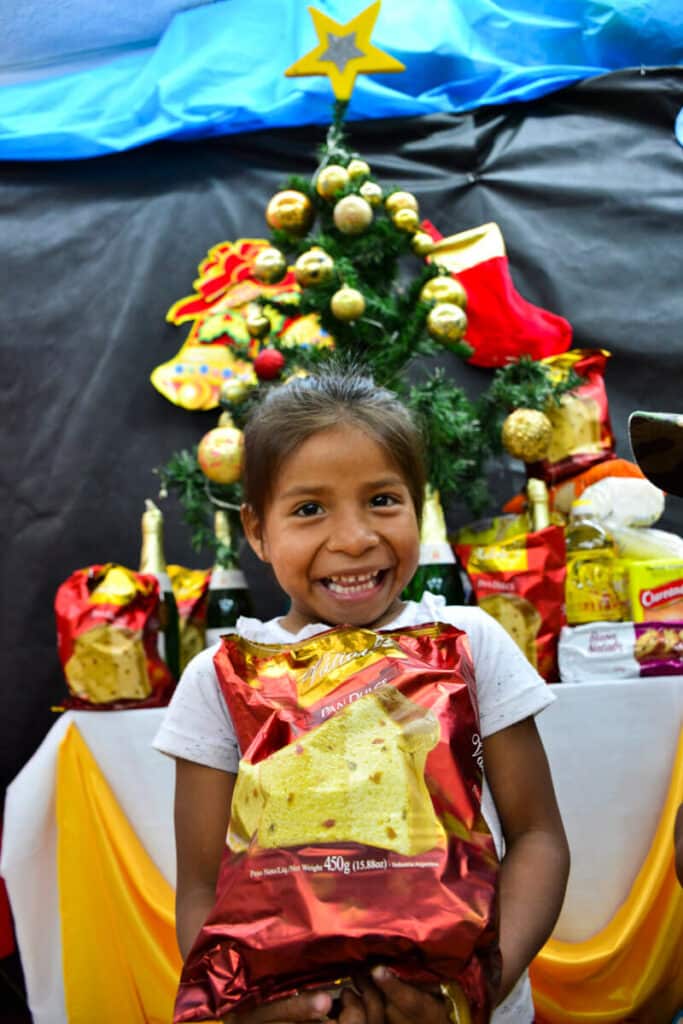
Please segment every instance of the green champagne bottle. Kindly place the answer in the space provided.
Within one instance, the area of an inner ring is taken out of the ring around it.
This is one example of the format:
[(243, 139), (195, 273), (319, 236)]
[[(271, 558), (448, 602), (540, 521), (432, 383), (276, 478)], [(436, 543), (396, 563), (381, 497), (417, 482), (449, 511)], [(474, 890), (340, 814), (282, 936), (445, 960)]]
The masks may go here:
[(402, 596), (406, 600), (420, 601), (424, 592), (429, 591), (436, 595), (442, 595), (448, 605), (465, 605), (465, 594), (456, 557), (447, 539), (445, 519), (440, 500), (439, 491), (428, 484), (426, 487), (421, 529), (420, 558), (419, 566), (411, 581), (405, 589)]
[(253, 611), (246, 580), (244, 574), (238, 566), (235, 559), (224, 553), (232, 549), (230, 525), (227, 512), (219, 508), (214, 515), (214, 533), (220, 544), (219, 553), (212, 569), (208, 593), (206, 627), (206, 647), (210, 646), (217, 642), (220, 636), (235, 625), (239, 617), (252, 615)]
[(167, 569), (163, 544), (163, 513), (150, 499), (145, 499), (145, 512), (142, 516), (142, 542), (140, 560), (140, 572), (156, 576), (159, 584), (159, 614), (160, 626), (158, 636), (158, 645), (159, 655), (166, 664), (176, 681), (179, 677), (180, 654), (178, 610)]

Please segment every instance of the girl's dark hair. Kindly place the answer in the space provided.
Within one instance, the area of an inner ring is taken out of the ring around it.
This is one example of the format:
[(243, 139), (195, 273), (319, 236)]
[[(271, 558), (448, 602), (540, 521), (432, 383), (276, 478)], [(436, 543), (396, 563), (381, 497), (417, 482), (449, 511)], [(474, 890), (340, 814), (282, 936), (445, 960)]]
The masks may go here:
[(262, 520), (271, 495), (271, 487), (284, 460), (311, 435), (344, 423), (362, 430), (383, 447), (398, 467), (408, 487), (419, 521), (421, 516), (426, 478), (422, 436), (410, 413), (395, 393), (377, 386), (369, 375), (357, 369), (333, 369), (321, 369), (308, 377), (296, 377), (271, 389), (249, 416), (245, 429), (244, 496), (258, 518)]

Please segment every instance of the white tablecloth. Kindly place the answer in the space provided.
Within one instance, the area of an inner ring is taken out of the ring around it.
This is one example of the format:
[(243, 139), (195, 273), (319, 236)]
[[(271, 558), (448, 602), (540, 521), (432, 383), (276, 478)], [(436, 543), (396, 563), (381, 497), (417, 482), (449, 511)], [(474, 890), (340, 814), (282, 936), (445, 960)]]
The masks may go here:
[[(559, 939), (578, 942), (596, 933), (610, 920), (627, 895), (652, 841), (667, 789), (683, 714), (683, 677), (609, 683), (561, 684), (553, 688), (559, 699), (537, 719), (549, 758), (572, 852), (572, 866), (566, 900), (553, 936)], [(149, 746), (164, 711), (151, 709), (108, 713), (72, 712), (61, 715), (37, 752), (9, 787), (5, 810), (1, 873), (7, 881), (34, 1024), (66, 1024), (61, 963), (61, 942), (55, 854), (56, 840), (54, 779), (58, 746), (71, 722), (75, 722), (141, 842), (167, 880), (174, 885), (175, 875), (172, 815), (174, 763)]]

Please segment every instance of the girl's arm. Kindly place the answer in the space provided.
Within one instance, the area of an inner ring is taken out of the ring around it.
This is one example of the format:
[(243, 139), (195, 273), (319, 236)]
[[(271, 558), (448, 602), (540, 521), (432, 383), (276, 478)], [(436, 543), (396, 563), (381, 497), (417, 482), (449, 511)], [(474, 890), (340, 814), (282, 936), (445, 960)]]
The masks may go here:
[(500, 875), (500, 944), (503, 962), (503, 970), (498, 1002), (502, 1001), (550, 935), (562, 906), (569, 870), (569, 849), (556, 800), (546, 755), (533, 718), (527, 718), (484, 739), (484, 762), (486, 775), (501, 822), (506, 844)]
[[(177, 859), (176, 930), (179, 948), (184, 961), (215, 901), (215, 889), (228, 826), (230, 807), (235, 778), (232, 774), (178, 758), (176, 762), (175, 825)], [(316, 1022), (325, 1018), (333, 1002), (327, 993), (313, 991), (278, 1000), (242, 1014), (230, 1014), (231, 1024), (268, 1024), (272, 1022)]]
[(176, 932), (180, 951), (184, 961), (215, 900), (215, 888), (225, 842), (235, 775), (223, 771), (178, 758), (176, 764), (175, 807), (174, 813), (177, 863), (176, 910)]
[(674, 830), (674, 848), (675, 866), (676, 874), (679, 882), (683, 887), (683, 804), (681, 804), (678, 809), (675, 821)]

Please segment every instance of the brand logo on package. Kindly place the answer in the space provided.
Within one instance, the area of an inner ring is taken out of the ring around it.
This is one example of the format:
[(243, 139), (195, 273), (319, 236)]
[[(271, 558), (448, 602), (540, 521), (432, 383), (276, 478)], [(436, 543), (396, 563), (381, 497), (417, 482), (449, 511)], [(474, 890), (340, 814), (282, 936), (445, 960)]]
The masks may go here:
[(643, 608), (650, 608), (667, 603), (672, 600), (683, 598), (683, 578), (671, 583), (664, 584), (656, 588), (642, 590), (640, 593), (640, 602)]

